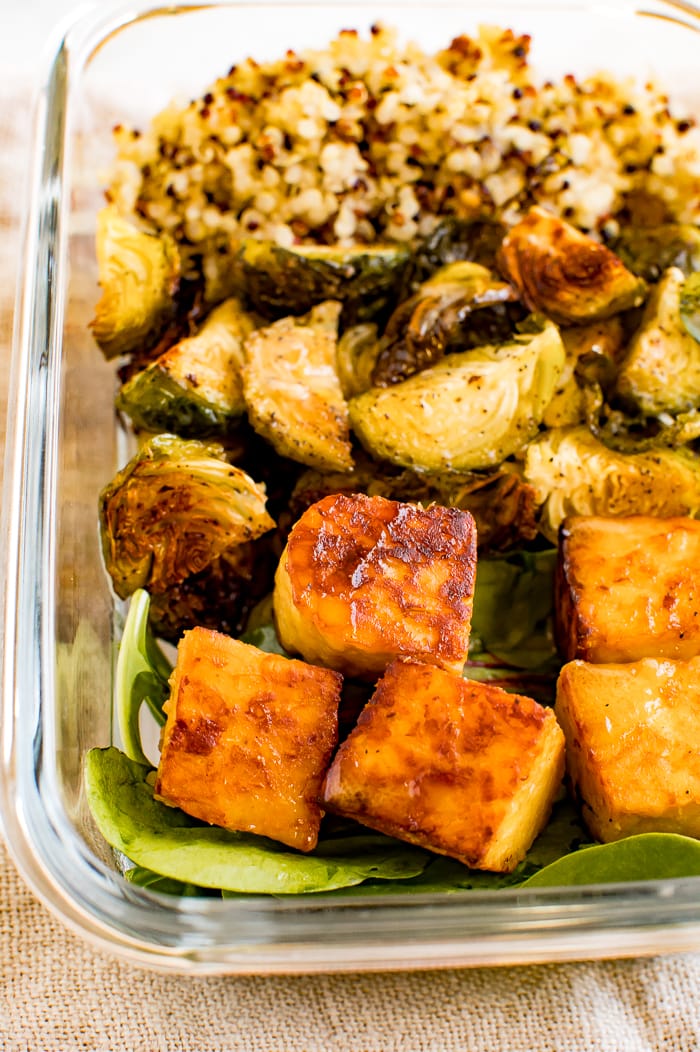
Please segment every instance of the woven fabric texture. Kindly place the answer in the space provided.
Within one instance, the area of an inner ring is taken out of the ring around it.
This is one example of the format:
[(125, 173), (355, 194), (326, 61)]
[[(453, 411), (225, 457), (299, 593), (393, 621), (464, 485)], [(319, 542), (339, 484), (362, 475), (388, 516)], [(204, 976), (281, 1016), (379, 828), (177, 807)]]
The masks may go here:
[(30, 893), (0, 845), (0, 1049), (4, 1052), (321, 1052), (600, 1052), (687, 1052), (700, 1048), (700, 954), (607, 962), (366, 975), (187, 978), (144, 972), (96, 952), (65, 930)]

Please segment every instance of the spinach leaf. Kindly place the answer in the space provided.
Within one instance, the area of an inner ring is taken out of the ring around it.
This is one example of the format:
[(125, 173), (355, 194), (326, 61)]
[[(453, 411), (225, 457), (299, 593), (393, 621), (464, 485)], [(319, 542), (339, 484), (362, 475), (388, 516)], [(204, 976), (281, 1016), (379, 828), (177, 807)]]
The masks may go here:
[(118, 655), (116, 673), (117, 718), (125, 752), (130, 759), (143, 764), (149, 763), (142, 747), (139, 726), (139, 718), (142, 705), (146, 704), (159, 725), (165, 724), (163, 706), (169, 695), (168, 681), (172, 668), (152, 636), (148, 621), (150, 598), (145, 590), (137, 590), (131, 598)]
[(429, 853), (375, 833), (342, 840), (343, 850), (338, 850), (338, 844), (321, 844), (313, 854), (305, 855), (262, 837), (208, 826), (156, 800), (149, 779), (152, 770), (113, 748), (89, 750), (85, 769), (87, 800), (99, 829), (107, 842), (136, 864), (167, 878), (201, 887), (256, 894), (287, 894), (317, 892), (357, 884), (369, 877), (396, 881), (420, 874), (427, 862)]
[(553, 862), (524, 881), (524, 887), (546, 887), (700, 876), (700, 842), (692, 838), (672, 833), (643, 833), (610, 843), (584, 847)]

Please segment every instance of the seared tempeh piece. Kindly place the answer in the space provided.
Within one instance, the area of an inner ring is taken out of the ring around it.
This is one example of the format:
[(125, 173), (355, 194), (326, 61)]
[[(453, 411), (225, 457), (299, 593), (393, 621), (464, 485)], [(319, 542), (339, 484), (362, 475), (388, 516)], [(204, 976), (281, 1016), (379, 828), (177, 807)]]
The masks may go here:
[(700, 522), (686, 517), (661, 518), (633, 516), (616, 518), (572, 517), (563, 522), (560, 534), (556, 595), (556, 632), (559, 649), (565, 661), (580, 658), (593, 662), (624, 662), (650, 657), (692, 658), (700, 653)]
[(387, 669), (349, 738), (341, 745), (324, 783), (323, 802), (328, 809), (401, 839), (453, 857), (474, 868), (506, 872), (514, 870), (547, 820), (564, 771), (564, 738), (553, 711), (526, 697), (512, 695), (492, 685), (470, 681), (428, 664), (398, 660)]
[(581, 805), (583, 817), (592, 835), (605, 842), (644, 832), (673, 832), (700, 838), (700, 750), (697, 743), (700, 720), (700, 657), (685, 661), (646, 659), (632, 663), (596, 665), (576, 660), (564, 666), (558, 681), (556, 713), (566, 737), (567, 767), (573, 791)]
[(337, 713), (342, 679), (337, 673), (265, 652), (212, 630), (196, 628), (184, 634), (178, 649), (177, 663), (171, 679), (171, 695), (165, 707), (167, 716), (155, 788), (157, 798), (211, 824), (266, 836), (303, 851), (315, 848), (322, 814), (318, 801), (321, 784), (337, 741)]
[(476, 529), (470, 513), (437, 505), (423, 506), (359, 494), (333, 494), (309, 507), (292, 529), (275, 577), (274, 612), (280, 641), (286, 649), (300, 653), (306, 660), (326, 665), (351, 676), (376, 678), (397, 655), (415, 656), (460, 672), (467, 657), (476, 564)]

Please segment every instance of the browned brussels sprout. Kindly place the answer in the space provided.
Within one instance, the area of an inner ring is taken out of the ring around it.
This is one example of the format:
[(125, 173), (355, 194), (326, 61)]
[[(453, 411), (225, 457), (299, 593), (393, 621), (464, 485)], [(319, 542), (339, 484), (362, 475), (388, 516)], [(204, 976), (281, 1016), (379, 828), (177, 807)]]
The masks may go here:
[(423, 283), (414, 295), (399, 305), (388, 321), (372, 373), (372, 380), (375, 385), (382, 386), (397, 383), (433, 364), (451, 350), (461, 350), (486, 344), (504, 342), (512, 333), (514, 319), (506, 308), (518, 300), (515, 290), (484, 267), (473, 262), (463, 261), (449, 264), (436, 271), (432, 277)]
[(236, 263), (242, 288), (257, 311), (269, 318), (303, 314), (322, 301), (337, 300), (343, 304), (343, 316), (346, 323), (370, 320), (392, 304), (402, 285), (411, 256), (408, 247), (396, 244), (357, 245), (349, 247), (306, 245), (284, 248), (267, 241), (250, 239), (243, 242)]
[(499, 266), (505, 277), (516, 286), (529, 309), (541, 312), (559, 324), (575, 324), (607, 318), (621, 311), (639, 306), (644, 300), (646, 288), (645, 282), (629, 271), (618, 257), (607, 247), (539, 207), (533, 207), (504, 239), (499, 254)]
[(244, 542), (223, 553), (202, 570), (170, 586), (164, 592), (151, 595), (149, 619), (153, 632), (161, 638), (175, 643), (185, 630), (199, 625), (231, 635), (240, 635), (246, 625), (249, 613), (262, 596), (271, 590), (276, 561), (272, 561), (267, 550), (260, 550), (266, 538), (253, 542)]
[(243, 368), (243, 387), (250, 424), (280, 455), (309, 466), (327, 470), (350, 470), (352, 466), (347, 409), (337, 372), (336, 354), (338, 317), (342, 306), (336, 300), (316, 305), (304, 318), (286, 317), (254, 331), (245, 342), (246, 362)]
[(700, 269), (700, 230), (691, 224), (663, 223), (655, 226), (626, 226), (621, 229), (619, 235), (611, 241), (610, 247), (633, 273), (650, 282), (657, 281), (668, 267), (678, 267), (686, 276)]
[(117, 594), (124, 599), (141, 587), (156, 595), (201, 571), (234, 546), (248, 542), (271, 529), (275, 525), (265, 509), (265, 492), (263, 487), (225, 459), (222, 447), (217, 444), (184, 439), (164, 433), (150, 439), (99, 495), (99, 516), (104, 560)]
[(555, 324), (547, 321), (542, 329), (518, 336), (504, 346), (487, 346), (446, 356), (440, 362), (401, 382), (384, 388), (374, 387), (349, 401), (351, 427), (366, 450), (378, 459), (429, 474), (476, 470), (493, 467), (521, 449), (537, 433), (545, 409), (555, 390), (565, 359), (561, 337)]
[(233, 297), (213, 309), (198, 332), (193, 336), (182, 339), (122, 385), (116, 400), (116, 406), (130, 417), (135, 428), (154, 432), (167, 431), (187, 438), (227, 433), (245, 412), (241, 374), (244, 358), (244, 340), (255, 329), (255, 319), (243, 310), (239, 301)]
[(506, 231), (505, 227), (497, 221), (488, 219), (468, 220), (450, 216), (440, 222), (435, 228), (417, 247), (412, 268), (412, 280), (419, 284), (428, 279), (438, 269), (448, 264), (460, 261), (470, 261), (491, 269), (495, 267), (497, 253)]
[(692, 282), (693, 278), (685, 279), (681, 269), (670, 267), (652, 291), (640, 324), (630, 343), (627, 355), (618, 375), (617, 387), (620, 394), (644, 412), (650, 414), (683, 412), (700, 406), (700, 343), (688, 330), (688, 296), (685, 301), (686, 309), (681, 306), (681, 299), (686, 281)]
[(94, 337), (107, 358), (134, 353), (140, 353), (154, 345), (176, 314), (176, 296), (180, 281), (180, 261), (176, 243), (166, 234), (157, 235), (144, 232), (120, 216), (114, 205), (101, 210), (97, 219), (97, 243), (98, 278), (102, 291), (91, 326)]
[(524, 480), (534, 488), (541, 511), (540, 529), (550, 540), (556, 541), (559, 525), (569, 515), (598, 515), (602, 516), (649, 515), (663, 517), (682, 515), (696, 516), (700, 510), (700, 458), (686, 449), (661, 448), (640, 453), (624, 453), (609, 448), (592, 435), (586, 426), (551, 429), (544, 432), (528, 446), (524, 466)]

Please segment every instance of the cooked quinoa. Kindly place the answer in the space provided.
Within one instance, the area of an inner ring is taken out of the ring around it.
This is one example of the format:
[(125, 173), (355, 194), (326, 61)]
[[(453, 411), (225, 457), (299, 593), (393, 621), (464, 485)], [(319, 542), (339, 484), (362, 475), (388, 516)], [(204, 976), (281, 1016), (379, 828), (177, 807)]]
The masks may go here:
[(366, 39), (351, 29), (340, 33), (324, 50), (290, 51), (279, 60), (262, 64), (247, 58), (185, 107), (173, 105), (158, 115), (146, 131), (116, 127), (118, 158), (108, 196), (127, 215), (136, 215), (156, 229), (170, 231), (185, 248), (185, 255), (215, 283), (217, 262), (240, 237), (269, 238), (284, 246), (297, 243), (410, 242), (432, 230), (441, 216), (496, 216), (510, 224), (535, 202), (595, 234), (615, 234), (616, 218), (632, 196), (650, 201), (662, 217), (696, 224), (700, 219), (700, 138), (693, 121), (671, 114), (667, 96), (652, 84), (641, 85), (603, 74), (581, 81), (569, 74), (556, 82), (537, 82), (529, 62), (529, 37), (498, 28), (482, 28), (476, 37), (461, 36), (437, 54), (427, 54), (414, 43), (401, 43), (393, 29), (375, 25)]

